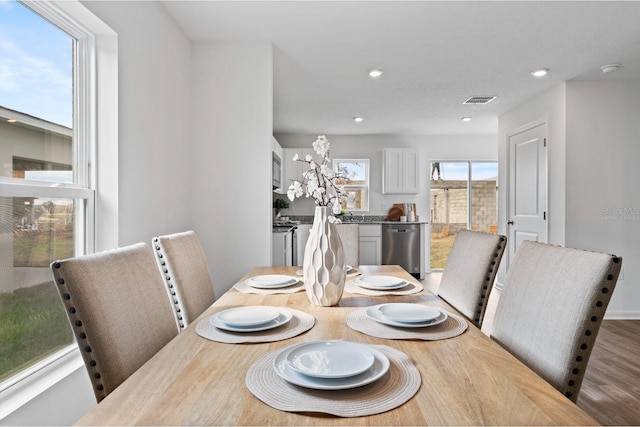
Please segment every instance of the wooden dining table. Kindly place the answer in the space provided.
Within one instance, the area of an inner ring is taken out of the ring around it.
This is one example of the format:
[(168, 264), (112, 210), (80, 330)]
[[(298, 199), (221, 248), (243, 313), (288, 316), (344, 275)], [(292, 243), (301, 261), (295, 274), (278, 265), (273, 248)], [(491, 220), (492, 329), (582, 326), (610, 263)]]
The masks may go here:
[[(511, 425), (598, 425), (595, 420), (490, 338), (469, 322), (466, 331), (456, 337), (433, 341), (377, 338), (354, 330), (346, 324), (347, 314), (364, 307), (391, 302), (412, 302), (443, 308), (457, 314), (454, 308), (426, 289), (414, 295), (376, 296), (345, 293), (337, 306), (323, 307), (312, 305), (305, 292), (269, 295), (241, 293), (232, 287), (183, 331), (114, 391), (78, 421), (77, 425)], [(264, 354), (296, 344), (318, 340), (345, 340), (368, 345), (385, 345), (405, 353), (421, 374), (421, 383), (417, 393), (401, 406), (383, 413), (359, 417), (343, 417), (313, 412), (289, 412), (275, 409), (254, 396), (245, 384), (245, 378), (251, 365)], [(220, 311), (234, 307), (260, 305), (293, 308), (315, 316), (315, 324), (311, 329), (295, 337), (276, 342), (241, 344), (228, 344), (205, 339), (196, 332), (197, 323)], [(414, 278), (399, 266), (359, 266), (361, 273), (392, 276), (415, 282)], [(264, 274), (283, 274), (295, 276), (299, 267), (255, 267), (240, 280)], [(150, 329), (154, 325), (136, 325)]]

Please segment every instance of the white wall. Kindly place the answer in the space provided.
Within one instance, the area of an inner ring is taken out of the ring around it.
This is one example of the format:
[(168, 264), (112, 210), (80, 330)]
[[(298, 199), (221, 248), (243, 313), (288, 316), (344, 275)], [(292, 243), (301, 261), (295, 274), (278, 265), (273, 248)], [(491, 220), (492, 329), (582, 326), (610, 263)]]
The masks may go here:
[(640, 98), (640, 80), (626, 81), (579, 81), (567, 83), (567, 112), (566, 203), (567, 207), (566, 242), (568, 246), (616, 254), (623, 257), (623, 272), (618, 282), (607, 312), (607, 318), (640, 318), (640, 289), (637, 285), (640, 274), (640, 192), (637, 187), (640, 182), (640, 156), (638, 102)]
[[(415, 202), (418, 213), (422, 220), (429, 220), (430, 164), (431, 160), (497, 160), (498, 144), (496, 136), (479, 136), (475, 135), (463, 136), (442, 136), (436, 135), (422, 136), (382, 135), (326, 135), (330, 143), (330, 157), (334, 159), (341, 158), (370, 158), (370, 210), (365, 215), (386, 215), (394, 203)], [(416, 195), (382, 195), (382, 150), (389, 147), (417, 148), (420, 154), (420, 192)], [(318, 135), (304, 135), (282, 134), (275, 137), (284, 148), (310, 148)], [(303, 197), (290, 204), (290, 208), (283, 211), (282, 215), (313, 215), (314, 202)], [(277, 197), (286, 198), (286, 195)]]
[(188, 189), (191, 196), (190, 207), (193, 227), (197, 232), (207, 254), (216, 295), (222, 294), (253, 266), (270, 264), (272, 216), (271, 191), (271, 150), (273, 103), (272, 82), (273, 78), (272, 49), (271, 44), (260, 42), (232, 43), (201, 43), (193, 43), (192, 70), (192, 109), (193, 113), (190, 167), (193, 178)]
[(190, 193), (186, 191), (192, 178), (189, 154), (191, 120), (190, 83), (191, 65), (191, 43), (157, 2), (132, 2), (88, 1), (83, 4), (117, 32), (119, 60), (119, 104), (118, 154), (119, 172), (119, 227), (118, 234), (120, 247), (142, 241), (149, 242), (153, 236), (186, 230), (191, 226), (189, 213)]
[[(623, 270), (607, 312), (607, 318), (640, 318), (640, 290), (636, 284), (640, 273), (636, 260), (640, 257), (640, 194), (637, 190), (640, 174), (637, 164), (640, 154), (638, 139), (640, 124), (637, 118), (637, 100), (640, 95), (640, 80), (626, 81), (568, 81), (547, 91), (499, 118), (500, 186), (500, 219), (501, 232), (505, 232), (507, 146), (508, 134), (514, 130), (538, 120), (545, 120), (548, 125), (549, 204), (548, 209), (550, 243), (583, 249), (616, 254), (623, 257)], [(504, 267), (497, 278), (504, 281)]]
[[(564, 245), (565, 239), (565, 169), (566, 121), (565, 114), (566, 92), (566, 84), (562, 83), (538, 95), (511, 111), (500, 116), (498, 128), (499, 161), (498, 224), (499, 233), (508, 236), (506, 224), (508, 217), (507, 195), (509, 154), (508, 149), (509, 136), (518, 130), (523, 130), (535, 122), (545, 121), (547, 128), (547, 165), (548, 171), (547, 184), (548, 188), (547, 199), (548, 243)], [(497, 276), (497, 283), (503, 283), (505, 278), (509, 259), (506, 251)]]
[(499, 121), (499, 229), (500, 233), (506, 235), (507, 197), (508, 170), (507, 166), (509, 158), (507, 150), (509, 135), (516, 130), (521, 129), (534, 122), (543, 121), (547, 122), (548, 191), (548, 204), (547, 209), (548, 217), (548, 241), (553, 244), (564, 245), (565, 233), (565, 144), (565, 133), (565, 108), (566, 88), (564, 82), (540, 94), (513, 110), (500, 116)]

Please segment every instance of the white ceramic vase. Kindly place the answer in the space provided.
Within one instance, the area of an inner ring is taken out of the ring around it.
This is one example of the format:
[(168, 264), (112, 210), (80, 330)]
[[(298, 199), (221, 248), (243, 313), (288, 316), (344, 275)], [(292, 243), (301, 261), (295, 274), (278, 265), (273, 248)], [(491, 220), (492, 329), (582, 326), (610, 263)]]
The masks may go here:
[(315, 210), (315, 217), (305, 249), (303, 265), (304, 284), (308, 297), (313, 304), (320, 306), (333, 306), (338, 304), (342, 296), (346, 278), (346, 269), (344, 249), (335, 224), (330, 222), (331, 208), (317, 206)]

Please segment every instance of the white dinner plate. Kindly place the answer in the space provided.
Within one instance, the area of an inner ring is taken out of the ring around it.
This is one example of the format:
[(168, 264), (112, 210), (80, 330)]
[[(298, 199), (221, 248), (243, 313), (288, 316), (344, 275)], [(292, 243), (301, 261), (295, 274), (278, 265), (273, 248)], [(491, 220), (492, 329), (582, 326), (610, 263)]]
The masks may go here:
[(393, 290), (398, 289), (404, 287), (408, 285), (408, 283), (402, 279), (390, 276), (364, 276), (353, 280), (353, 283), (363, 288), (373, 290)]
[(390, 319), (383, 315), (379, 308), (380, 304), (375, 306), (372, 306), (366, 309), (365, 312), (367, 316), (377, 322), (391, 326), (407, 328), (416, 328), (429, 327), (441, 324), (449, 317), (444, 311), (440, 311), (440, 315), (436, 318), (430, 321), (422, 322), (400, 322)]
[(292, 319), (293, 315), (290, 311), (282, 308), (278, 308), (278, 316), (274, 319), (265, 323), (252, 326), (237, 326), (228, 324), (220, 320), (219, 315), (224, 312), (217, 313), (210, 317), (209, 322), (217, 328), (234, 332), (256, 332), (275, 328), (283, 325), (287, 323)]
[(387, 357), (379, 351), (369, 346), (369, 351), (374, 355), (374, 363), (369, 369), (362, 373), (354, 376), (341, 378), (317, 378), (303, 374), (292, 369), (287, 360), (288, 353), (305, 344), (304, 343), (286, 348), (277, 355), (274, 361), (274, 369), (278, 375), (287, 381), (293, 384), (311, 389), (328, 390), (339, 390), (360, 387), (373, 382), (381, 378), (389, 369), (390, 363)]
[(431, 322), (440, 316), (441, 312), (436, 308), (420, 304), (406, 303), (390, 303), (386, 304), (378, 305), (378, 310), (387, 318), (397, 322), (422, 323), (427, 322)]
[(243, 306), (222, 311), (218, 313), (218, 319), (228, 325), (243, 327), (256, 326), (275, 320), (280, 315), (280, 311), (274, 307), (264, 306)]
[(294, 277), (286, 275), (261, 275), (259, 276), (255, 276), (246, 280), (245, 279), (245, 284), (251, 287), (262, 289), (275, 289), (287, 287), (291, 286), (299, 281)]
[(347, 341), (317, 341), (304, 344), (288, 352), (286, 359), (292, 369), (306, 375), (319, 378), (340, 378), (351, 377), (362, 373), (371, 368), (375, 359), (368, 346)]

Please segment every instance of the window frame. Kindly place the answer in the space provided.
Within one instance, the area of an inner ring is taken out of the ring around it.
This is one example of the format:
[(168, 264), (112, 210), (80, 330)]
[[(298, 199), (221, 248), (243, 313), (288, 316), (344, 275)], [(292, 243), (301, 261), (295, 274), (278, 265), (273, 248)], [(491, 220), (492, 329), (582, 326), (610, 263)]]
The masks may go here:
[(365, 184), (361, 185), (343, 184), (338, 185), (345, 191), (351, 189), (362, 190), (364, 193), (365, 203), (361, 208), (351, 209), (345, 206), (343, 209), (353, 212), (369, 212), (370, 190), (370, 159), (358, 158), (360, 159), (343, 158), (338, 159), (333, 159), (333, 170), (337, 173), (338, 164), (343, 163), (363, 163), (365, 166)]
[[(83, 225), (75, 229), (75, 255), (96, 252), (96, 207), (97, 203), (96, 188), (96, 168), (91, 166), (97, 164), (96, 142), (98, 133), (97, 120), (99, 107), (105, 104), (97, 99), (97, 55), (96, 36), (113, 37), (115, 32), (96, 33), (97, 25), (94, 17), (88, 16), (86, 8), (76, 1), (57, 3), (46, 0), (16, 0), (21, 4), (76, 39), (73, 69), (73, 100), (75, 107), (73, 111), (73, 149), (74, 183), (54, 183), (19, 179), (11, 177), (0, 177), (0, 193), (7, 197), (22, 197), (27, 196), (78, 199), (84, 200), (83, 207), (76, 212), (76, 223)], [(34, 363), (0, 383), (0, 400), (3, 404), (0, 413), (1, 420), (84, 365), (75, 341), (64, 348)], [(15, 118), (25, 122), (30, 120), (28, 115), (15, 112)], [(109, 64), (104, 68), (114, 72), (113, 64)], [(90, 31), (81, 22), (90, 22)], [(111, 111), (104, 113), (108, 123)], [(114, 95), (106, 98), (110, 101), (118, 97)], [(112, 107), (118, 103), (108, 102), (107, 106)]]

